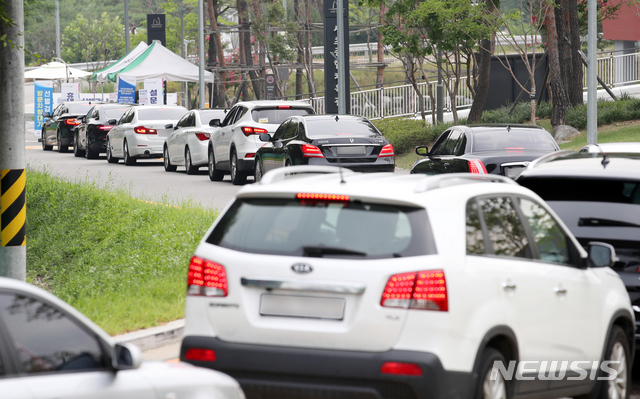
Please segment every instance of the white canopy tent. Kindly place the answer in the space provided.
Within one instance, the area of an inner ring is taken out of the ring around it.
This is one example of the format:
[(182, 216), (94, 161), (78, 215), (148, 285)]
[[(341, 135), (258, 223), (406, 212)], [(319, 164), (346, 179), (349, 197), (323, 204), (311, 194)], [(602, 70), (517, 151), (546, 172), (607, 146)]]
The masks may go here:
[(136, 47), (123, 57), (111, 65), (93, 73), (93, 80), (103, 83), (109, 81), (108, 75), (111, 73), (116, 72), (126, 67), (149, 47), (145, 42), (140, 42)]
[(61, 62), (51, 62), (36, 69), (24, 73), (24, 78), (29, 79), (39, 79), (48, 80), (74, 78), (80, 78), (92, 75), (92, 72), (84, 71), (76, 68), (70, 67), (66, 64)]
[[(182, 58), (178, 55), (167, 49), (158, 42), (154, 42), (143, 52), (135, 59), (122, 69), (108, 73), (108, 79), (115, 83), (119, 74), (135, 77), (137, 81), (142, 81), (146, 79), (161, 78), (167, 81), (199, 82), (199, 66)], [(205, 81), (213, 82), (213, 75), (210, 71), (205, 71), (204, 76)]]

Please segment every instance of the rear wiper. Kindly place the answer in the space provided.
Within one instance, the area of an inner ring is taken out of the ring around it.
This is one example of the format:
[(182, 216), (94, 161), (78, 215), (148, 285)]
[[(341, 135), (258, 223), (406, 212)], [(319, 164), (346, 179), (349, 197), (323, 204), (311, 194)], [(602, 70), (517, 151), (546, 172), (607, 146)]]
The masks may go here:
[(367, 256), (367, 254), (363, 252), (350, 250), (342, 248), (331, 247), (319, 246), (303, 246), (303, 256), (312, 257), (323, 257), (323, 255), (348, 255), (363, 256)]
[(632, 223), (621, 221), (607, 219), (595, 218), (580, 218), (578, 222), (578, 226), (595, 227), (640, 227), (640, 225)]

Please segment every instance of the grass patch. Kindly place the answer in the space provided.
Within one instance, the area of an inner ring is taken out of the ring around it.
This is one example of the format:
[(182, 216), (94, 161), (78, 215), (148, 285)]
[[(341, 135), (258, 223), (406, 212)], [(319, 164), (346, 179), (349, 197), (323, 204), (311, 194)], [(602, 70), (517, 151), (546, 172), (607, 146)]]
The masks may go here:
[[(634, 121), (629, 121), (616, 123), (599, 128), (597, 138), (598, 143), (617, 142), (640, 142), (640, 120), (636, 120)], [(567, 149), (578, 150), (587, 144), (587, 135), (586, 131), (584, 131), (569, 142), (565, 143), (559, 145), (561, 149)]]
[(217, 215), (215, 211), (206, 210), (187, 203), (172, 205), (157, 204), (133, 198), (127, 191), (100, 188), (93, 182), (65, 182), (53, 177), (45, 171), (29, 169), (27, 175), (27, 281), (46, 289), (74, 306), (112, 335), (157, 325), (183, 317), (188, 262), (198, 243)]
[(435, 140), (448, 128), (454, 124), (452, 123), (434, 125), (426, 124), (421, 120), (417, 120), (399, 117), (401, 118), (385, 118), (372, 121), (385, 137), (390, 141), (394, 148), (394, 152), (400, 155), (409, 153), (413, 153), (414, 146), (423, 145), (427, 145)]
[(418, 159), (424, 158), (420, 156), (413, 151), (404, 154), (395, 156), (396, 167), (408, 170), (410, 170), (412, 166)]

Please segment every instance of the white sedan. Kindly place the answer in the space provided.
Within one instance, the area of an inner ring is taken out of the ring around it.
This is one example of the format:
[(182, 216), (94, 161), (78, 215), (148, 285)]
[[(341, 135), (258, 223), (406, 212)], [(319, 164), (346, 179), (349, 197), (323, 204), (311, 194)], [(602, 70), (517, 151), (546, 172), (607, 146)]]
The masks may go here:
[(173, 398), (196, 399), (244, 399), (244, 395), (238, 383), (226, 374), (181, 363), (142, 362), (140, 350), (133, 344), (118, 344), (106, 333), (78, 311), (50, 293), (23, 282), (6, 278), (0, 278), (0, 398), (16, 399), (92, 398), (103, 399), (158, 399)]
[(183, 116), (176, 125), (173, 132), (166, 138), (163, 153), (165, 171), (175, 171), (178, 165), (184, 165), (186, 170), (187, 174), (191, 175), (196, 173), (201, 166), (206, 166), (208, 162), (208, 155), (207, 151), (210, 137), (214, 130), (219, 128), (210, 126), (210, 122), (215, 119), (223, 120), (227, 111), (224, 109), (205, 109), (201, 110), (192, 110)]
[(137, 159), (146, 158), (162, 158), (164, 139), (169, 136), (178, 120), (189, 111), (181, 106), (169, 106), (137, 105), (130, 108), (120, 119), (117, 125), (111, 129), (107, 135), (107, 144), (106, 153), (108, 163), (117, 163), (121, 157), (126, 165), (134, 165)]

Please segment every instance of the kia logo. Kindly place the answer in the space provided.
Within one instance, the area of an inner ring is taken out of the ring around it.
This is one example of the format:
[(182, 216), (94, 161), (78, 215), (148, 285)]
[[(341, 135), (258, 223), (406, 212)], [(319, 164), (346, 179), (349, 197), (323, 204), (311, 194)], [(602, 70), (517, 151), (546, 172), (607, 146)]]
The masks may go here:
[(313, 269), (310, 265), (302, 263), (298, 263), (293, 265), (291, 267), (293, 271), (299, 274), (305, 274), (309, 273), (313, 271)]

